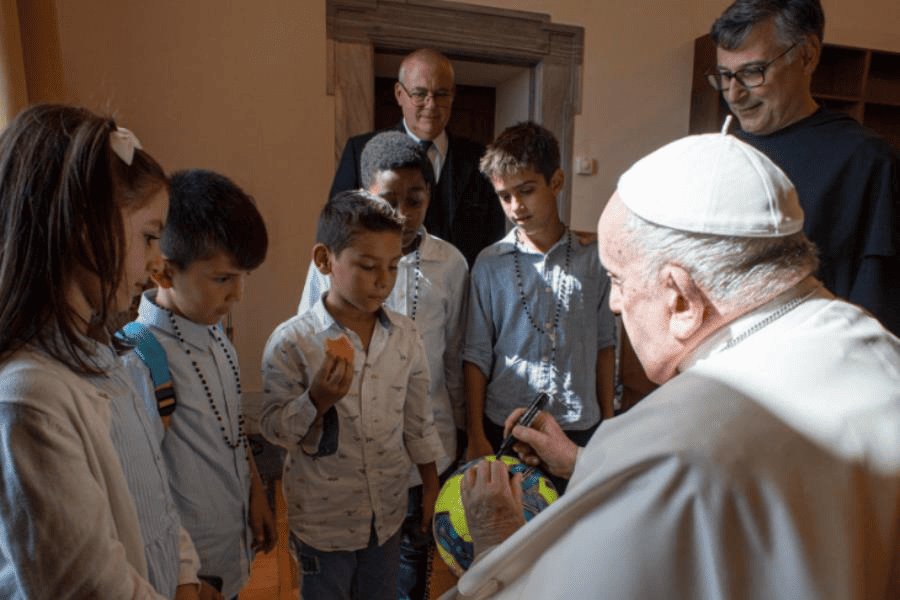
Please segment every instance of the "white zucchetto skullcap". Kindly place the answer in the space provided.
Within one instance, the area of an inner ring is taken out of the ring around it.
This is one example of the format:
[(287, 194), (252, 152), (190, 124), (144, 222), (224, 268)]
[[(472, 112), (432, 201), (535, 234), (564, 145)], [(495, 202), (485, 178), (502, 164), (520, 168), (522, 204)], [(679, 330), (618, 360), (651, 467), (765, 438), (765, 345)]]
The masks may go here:
[(619, 178), (618, 193), (623, 202), (633, 213), (654, 224), (682, 231), (725, 236), (758, 237), (782, 237), (801, 231), (804, 217), (795, 188), (784, 172), (766, 156), (751, 146), (724, 132), (728, 126), (727, 121), (722, 133), (688, 136), (666, 145), (638, 161)]

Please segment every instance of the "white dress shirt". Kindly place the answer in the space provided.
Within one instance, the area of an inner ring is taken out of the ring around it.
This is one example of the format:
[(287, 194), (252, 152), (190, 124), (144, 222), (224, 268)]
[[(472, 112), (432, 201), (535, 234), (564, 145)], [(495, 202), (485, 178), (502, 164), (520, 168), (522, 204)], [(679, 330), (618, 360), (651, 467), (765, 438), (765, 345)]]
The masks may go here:
[[(449, 140), (445, 129), (433, 140), (426, 153), (429, 160), (432, 164), (434, 170), (435, 182), (439, 181), (441, 176), (442, 168), (446, 161), (449, 143)], [(410, 131), (404, 119), (403, 126), (407, 135), (419, 144), (422, 140)]]

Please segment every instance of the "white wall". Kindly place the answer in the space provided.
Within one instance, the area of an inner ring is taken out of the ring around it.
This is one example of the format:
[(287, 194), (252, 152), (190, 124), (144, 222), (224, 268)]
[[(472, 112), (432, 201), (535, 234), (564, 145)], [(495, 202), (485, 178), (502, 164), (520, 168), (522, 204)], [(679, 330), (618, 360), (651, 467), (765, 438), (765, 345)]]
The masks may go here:
[(245, 390), (259, 389), (260, 358), (264, 343), (275, 326), (294, 312), (309, 259), (317, 214), (327, 195), (333, 170), (333, 101), (326, 93), (325, 2), (274, 0), (259, 3), (212, 0), (155, 0), (151, 2), (123, 2), (116, 0), (57, 1), (62, 57), (69, 99), (99, 110), (112, 110), (122, 125), (134, 130), (147, 150), (169, 170), (191, 167), (209, 168), (225, 173), (255, 197), (269, 229), (270, 244), (267, 261), (248, 279), (243, 302), (234, 310), (236, 345), (240, 356)]
[(494, 128), (495, 136), (508, 127), (529, 118), (532, 89), (532, 72), (528, 69), (522, 69), (518, 73), (496, 85), (496, 95)]

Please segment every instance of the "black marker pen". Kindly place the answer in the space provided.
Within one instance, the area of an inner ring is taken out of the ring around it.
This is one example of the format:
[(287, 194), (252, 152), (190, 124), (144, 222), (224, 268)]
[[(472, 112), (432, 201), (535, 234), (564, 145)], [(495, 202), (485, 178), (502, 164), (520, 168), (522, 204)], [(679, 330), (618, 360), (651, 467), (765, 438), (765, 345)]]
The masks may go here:
[[(529, 427), (532, 423), (537, 415), (546, 405), (549, 400), (549, 396), (545, 393), (540, 393), (522, 415), (515, 424)], [(502, 442), (495, 456), (498, 458), (505, 454), (509, 454), (515, 439), (511, 431)]]

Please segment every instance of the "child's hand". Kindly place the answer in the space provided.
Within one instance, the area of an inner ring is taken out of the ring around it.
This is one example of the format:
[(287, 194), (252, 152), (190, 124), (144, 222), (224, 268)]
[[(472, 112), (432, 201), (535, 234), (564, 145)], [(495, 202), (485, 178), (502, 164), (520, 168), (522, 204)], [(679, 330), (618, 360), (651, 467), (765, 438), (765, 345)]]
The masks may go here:
[(440, 487), (438, 481), (432, 482), (423, 482), (422, 509), (422, 514), (421, 529), (423, 533), (427, 532), (431, 529), (433, 516), (436, 502)]
[(176, 591), (174, 600), (224, 600), (220, 592), (206, 582), (202, 581), (198, 584), (194, 583), (178, 585)]
[(251, 477), (251, 486), (249, 502), (249, 523), (253, 537), (252, 547), (253, 551), (269, 552), (273, 549), (277, 540), (277, 533), (274, 516), (268, 502), (264, 486), (258, 476)]
[(592, 231), (582, 231), (574, 230), (571, 232), (575, 235), (582, 246), (586, 246), (591, 244), (597, 241), (597, 236), (596, 232)]
[(224, 598), (220, 592), (206, 582), (201, 582), (198, 596), (199, 600), (224, 600)]
[(321, 416), (348, 392), (353, 378), (354, 371), (353, 364), (326, 351), (325, 360), (313, 379), (309, 392), (310, 398), (316, 407), (318, 416)]
[(495, 453), (489, 442), (484, 434), (479, 435), (475, 432), (469, 431), (468, 443), (466, 451), (466, 461), (470, 461), (483, 456), (489, 455)]
[(176, 589), (176, 593), (173, 600), (199, 600), (199, 584), (189, 583), (191, 584), (186, 584), (178, 585)]
[(416, 465), (422, 480), (422, 517), (420, 525), (421, 531), (424, 533), (430, 530), (435, 505), (440, 488), (440, 484), (436, 467), (436, 463), (432, 461), (427, 463), (421, 463)]

